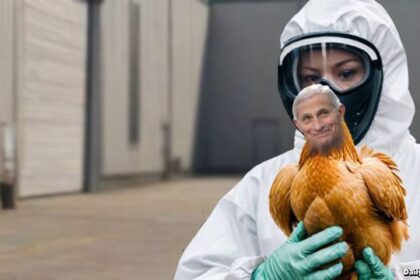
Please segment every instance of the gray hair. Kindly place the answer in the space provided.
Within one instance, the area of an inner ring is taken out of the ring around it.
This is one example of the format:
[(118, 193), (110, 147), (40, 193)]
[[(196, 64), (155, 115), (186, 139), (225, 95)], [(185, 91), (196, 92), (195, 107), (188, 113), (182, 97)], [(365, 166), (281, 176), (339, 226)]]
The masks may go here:
[(294, 120), (298, 119), (297, 118), (297, 114), (296, 109), (298, 105), (304, 101), (309, 99), (313, 97), (318, 94), (322, 94), (326, 96), (330, 102), (331, 105), (337, 110), (338, 110), (341, 104), (340, 100), (328, 86), (319, 84), (314, 84), (304, 88), (304, 89), (299, 92), (295, 99), (293, 104), (292, 109)]

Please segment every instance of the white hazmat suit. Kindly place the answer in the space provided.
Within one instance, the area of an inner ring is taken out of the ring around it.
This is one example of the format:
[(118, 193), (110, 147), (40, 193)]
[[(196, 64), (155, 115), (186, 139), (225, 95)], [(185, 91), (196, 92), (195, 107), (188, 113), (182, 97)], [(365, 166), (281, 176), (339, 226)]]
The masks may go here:
[[(403, 183), (407, 191), (406, 202), (409, 220), (410, 239), (404, 244), (401, 252), (392, 256), (391, 267), (397, 279), (403, 279), (404, 268), (420, 269), (420, 146), (410, 134), (409, 129), (415, 111), (413, 102), (408, 89), (408, 71), (406, 55), (398, 33), (391, 19), (383, 7), (372, 0), (311, 0), (290, 20), (281, 36), (281, 46), (292, 37), (310, 32), (323, 31), (334, 31), (350, 33), (372, 42), (379, 51), (383, 62), (384, 78), (381, 99), (374, 119), (367, 133), (357, 147), (365, 145), (390, 155), (398, 164)], [(304, 143), (303, 135), (296, 131), (294, 149), (254, 167), (238, 184), (219, 201), (212, 213), (185, 251), (179, 263), (175, 277), (176, 280), (199, 279), (249, 279), (256, 266), (288, 239), (273, 221), (269, 213), (268, 198), (271, 185), (279, 170), (287, 164), (297, 162)]]

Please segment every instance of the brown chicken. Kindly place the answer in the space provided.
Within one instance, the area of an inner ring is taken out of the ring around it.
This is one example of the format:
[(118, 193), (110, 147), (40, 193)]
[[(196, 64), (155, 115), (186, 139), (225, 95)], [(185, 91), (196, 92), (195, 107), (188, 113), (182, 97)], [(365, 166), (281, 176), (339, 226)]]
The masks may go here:
[(354, 259), (361, 259), (361, 252), (366, 245), (371, 247), (384, 264), (388, 264), (393, 253), (401, 249), (403, 239), (408, 240), (407, 214), (404, 199), (406, 193), (401, 180), (396, 173), (397, 167), (391, 158), (384, 154), (365, 147), (361, 151), (360, 156), (355, 148), (351, 135), (344, 121), (340, 121), (344, 139), (342, 146), (333, 150), (328, 156), (320, 154), (312, 155), (307, 142), (303, 148), (299, 163), (285, 166), (279, 173), (274, 181), (269, 195), (271, 215), (276, 223), (286, 235), (290, 236), (293, 226), (299, 221), (303, 221), (308, 235), (312, 235), (332, 225), (338, 225), (342, 227), (344, 232), (341, 240), (346, 241), (350, 248), (346, 255), (340, 260), (344, 267), (343, 272), (338, 279), (358, 279), (354, 269)]

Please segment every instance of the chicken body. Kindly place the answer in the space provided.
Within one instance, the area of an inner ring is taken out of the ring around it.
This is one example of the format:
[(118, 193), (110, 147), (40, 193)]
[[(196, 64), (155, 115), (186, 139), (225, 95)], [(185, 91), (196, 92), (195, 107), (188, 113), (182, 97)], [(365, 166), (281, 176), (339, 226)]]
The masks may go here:
[(300, 221), (304, 221), (304, 225), (308, 235), (312, 235), (330, 226), (337, 225), (342, 226), (344, 233), (341, 239), (348, 243), (350, 249), (342, 259), (344, 269), (340, 279), (357, 278), (353, 268), (355, 259), (360, 259), (363, 248), (370, 246), (385, 265), (389, 263), (392, 253), (400, 250), (403, 240), (408, 238), (407, 217), (404, 199), (405, 193), (401, 180), (396, 173), (397, 168), (395, 163), (386, 155), (364, 147), (359, 155), (356, 150), (344, 120), (341, 125), (343, 130), (344, 144), (327, 155), (321, 154), (311, 154), (308, 142), (304, 147), (298, 164), (285, 166), (278, 174), (272, 186), (270, 193), (270, 211), (274, 220), (286, 235), (290, 235), (293, 225)]

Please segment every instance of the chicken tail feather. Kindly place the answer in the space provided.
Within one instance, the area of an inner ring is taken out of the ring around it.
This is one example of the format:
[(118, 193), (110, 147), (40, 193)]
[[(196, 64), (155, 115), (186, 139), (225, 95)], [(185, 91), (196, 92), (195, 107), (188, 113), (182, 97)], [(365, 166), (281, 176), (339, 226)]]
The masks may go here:
[(409, 237), (408, 227), (406, 223), (402, 221), (395, 221), (390, 224), (390, 229), (392, 234), (394, 247), (396, 251), (400, 251), (402, 246), (402, 243), (403, 239), (408, 241)]

